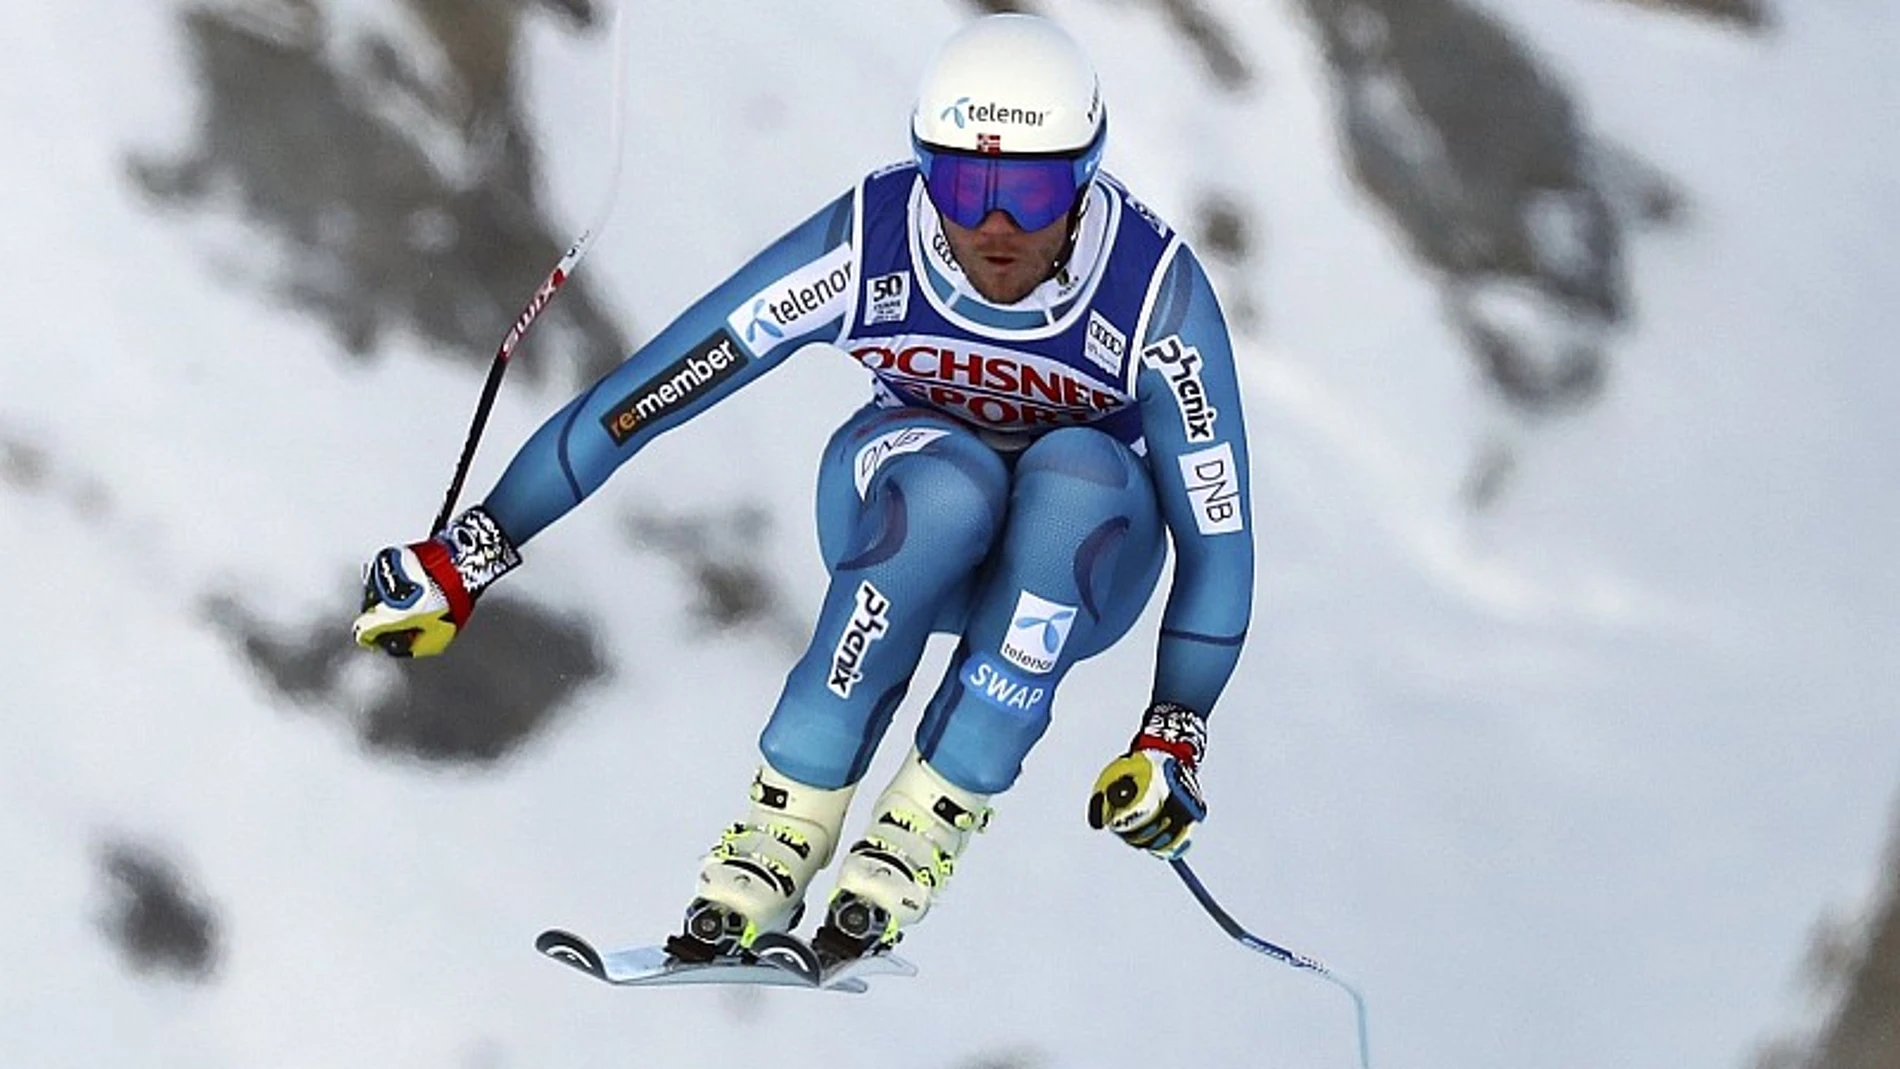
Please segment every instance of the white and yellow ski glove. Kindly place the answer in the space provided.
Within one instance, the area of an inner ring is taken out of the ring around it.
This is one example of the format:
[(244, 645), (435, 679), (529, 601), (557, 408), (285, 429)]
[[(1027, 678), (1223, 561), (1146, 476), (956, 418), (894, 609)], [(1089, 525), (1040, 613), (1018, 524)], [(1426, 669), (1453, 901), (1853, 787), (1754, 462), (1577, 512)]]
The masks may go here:
[(497, 578), (521, 564), (519, 553), (497, 523), (478, 505), (461, 514), (440, 533), (422, 542), (382, 548), (364, 568), (364, 586), (360, 612), (353, 624), (353, 637), (359, 645), (398, 657), (425, 657), (442, 653), (471, 615), (477, 595)]
[(1150, 706), (1128, 752), (1109, 763), (1097, 778), (1088, 806), (1088, 821), (1093, 828), (1110, 830), (1131, 845), (1165, 859), (1179, 858), (1187, 851), (1194, 828), (1206, 817), (1207, 809), (1197, 778), (1197, 768), (1205, 749), (1205, 719), (1184, 705), (1159, 701)]

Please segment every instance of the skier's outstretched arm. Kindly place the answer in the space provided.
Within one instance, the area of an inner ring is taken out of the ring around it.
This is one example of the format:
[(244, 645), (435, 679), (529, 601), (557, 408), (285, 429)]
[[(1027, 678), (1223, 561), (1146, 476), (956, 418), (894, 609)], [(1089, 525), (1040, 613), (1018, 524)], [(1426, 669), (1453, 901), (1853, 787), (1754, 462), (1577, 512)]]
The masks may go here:
[(487, 498), (456, 517), (443, 532), (425, 541), (381, 549), (365, 570), (364, 598), (352, 631), (359, 644), (403, 657), (440, 654), (468, 618), (481, 591), (520, 563), (520, 547), (599, 488), (611, 474), (659, 434), (690, 420), (775, 367), (810, 342), (837, 339), (851, 298), (856, 267), (851, 240), (856, 191), (838, 198), (773, 243), (682, 313), (625, 361), (552, 415), (518, 451)]
[(1247, 634), (1252, 607), (1254, 552), (1247, 436), (1230, 336), (1214, 293), (1199, 263), (1183, 248), (1171, 269), (1144, 343), (1138, 393), (1144, 417), (1149, 463), (1174, 550), (1174, 567), (1157, 652), (1152, 698), (1188, 705), (1204, 717), (1211, 714), (1236, 665)]
[(1186, 851), (1192, 829), (1207, 813), (1196, 774), (1205, 746), (1205, 722), (1229, 681), (1246, 638), (1251, 611), (1254, 561), (1246, 434), (1230, 336), (1210, 283), (1189, 250), (1181, 246), (1164, 280), (1162, 292), (1143, 337), (1137, 393), (1142, 412), (1149, 467), (1174, 550), (1174, 569), (1158, 642), (1151, 702), (1128, 752), (1105, 767), (1090, 801), (1089, 818), (1094, 827), (1108, 827), (1134, 845), (1167, 858)]

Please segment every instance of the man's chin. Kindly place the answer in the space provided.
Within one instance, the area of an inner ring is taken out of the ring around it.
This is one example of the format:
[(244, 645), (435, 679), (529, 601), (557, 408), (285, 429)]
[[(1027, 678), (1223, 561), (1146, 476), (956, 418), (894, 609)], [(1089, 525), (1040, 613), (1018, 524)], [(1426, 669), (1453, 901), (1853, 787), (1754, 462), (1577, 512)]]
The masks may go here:
[(970, 280), (977, 293), (992, 303), (1004, 305), (1014, 304), (1026, 298), (1035, 288), (1034, 284), (1026, 285), (1018, 280), (1000, 284), (971, 277)]

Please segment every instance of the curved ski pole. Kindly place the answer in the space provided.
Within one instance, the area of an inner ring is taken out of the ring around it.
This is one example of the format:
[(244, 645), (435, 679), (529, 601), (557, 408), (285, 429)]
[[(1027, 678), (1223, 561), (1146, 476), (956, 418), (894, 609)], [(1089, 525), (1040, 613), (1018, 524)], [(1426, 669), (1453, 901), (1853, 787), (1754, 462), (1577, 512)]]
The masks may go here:
[(512, 354), (530, 328), (576, 270), (612, 214), (625, 155), (624, 103), (627, 59), (624, 7), (630, 0), (619, 0), (613, 11), (612, 46), (615, 50), (611, 128), (614, 156), (612, 173), (602, 200), (586, 230), (570, 245), (518, 314), (496, 349), (465, 440), (443, 501), (430, 529), (432, 535), (441, 533), (448, 525), (484, 431)]
[(1361, 1069), (1370, 1069), (1369, 1034), (1366, 1002), (1356, 987), (1331, 971), (1319, 961), (1262, 939), (1241, 926), (1215, 899), (1184, 859), (1176, 858), (1168, 862), (1202, 907), (1230, 937), (1243, 946), (1295, 968), (1313, 972), (1343, 990), (1352, 998), (1355, 1009)]

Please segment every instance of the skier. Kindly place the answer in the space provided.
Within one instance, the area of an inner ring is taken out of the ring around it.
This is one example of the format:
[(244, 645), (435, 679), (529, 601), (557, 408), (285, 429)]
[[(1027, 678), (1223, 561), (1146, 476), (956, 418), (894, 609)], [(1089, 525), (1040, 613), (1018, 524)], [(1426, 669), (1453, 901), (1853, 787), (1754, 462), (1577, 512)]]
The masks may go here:
[(1093, 66), (1072, 39), (1050, 20), (1012, 13), (975, 19), (946, 42), (923, 77), (911, 122), (912, 159), (875, 172), (776, 241), (545, 423), (522, 447), (488, 497), (426, 541), (381, 549), (367, 568), (358, 643), (417, 656), (440, 653), (467, 622), (482, 591), (521, 564), (520, 546), (577, 505), (658, 434), (689, 421), (815, 342), (832, 343), (871, 371), (873, 397), (830, 437), (816, 485), (817, 527), (831, 579), (809, 647), (792, 668), (763, 731), (749, 805), (703, 860), (683, 928), (666, 948), (684, 962), (743, 955), (759, 935), (797, 926), (809, 885), (840, 849), (847, 809), (935, 631), (960, 636), (952, 662), (923, 713), (913, 748), (847, 848), (813, 944), (827, 963), (884, 951), (924, 915), (1047, 726), (1056, 689), (1075, 663), (1109, 649), (1132, 625), (1157, 587), (1171, 541), (1174, 561), (1148, 703), (1129, 749), (1106, 764), (1087, 803), (1087, 820), (1160, 857), (1179, 857), (1206, 810), (1197, 780), (1208, 716), (1232, 673), (1248, 629), (1253, 573), (1245, 434), (1229, 336), (1212, 287), (1184, 241), (1100, 167), (1109, 126)]

